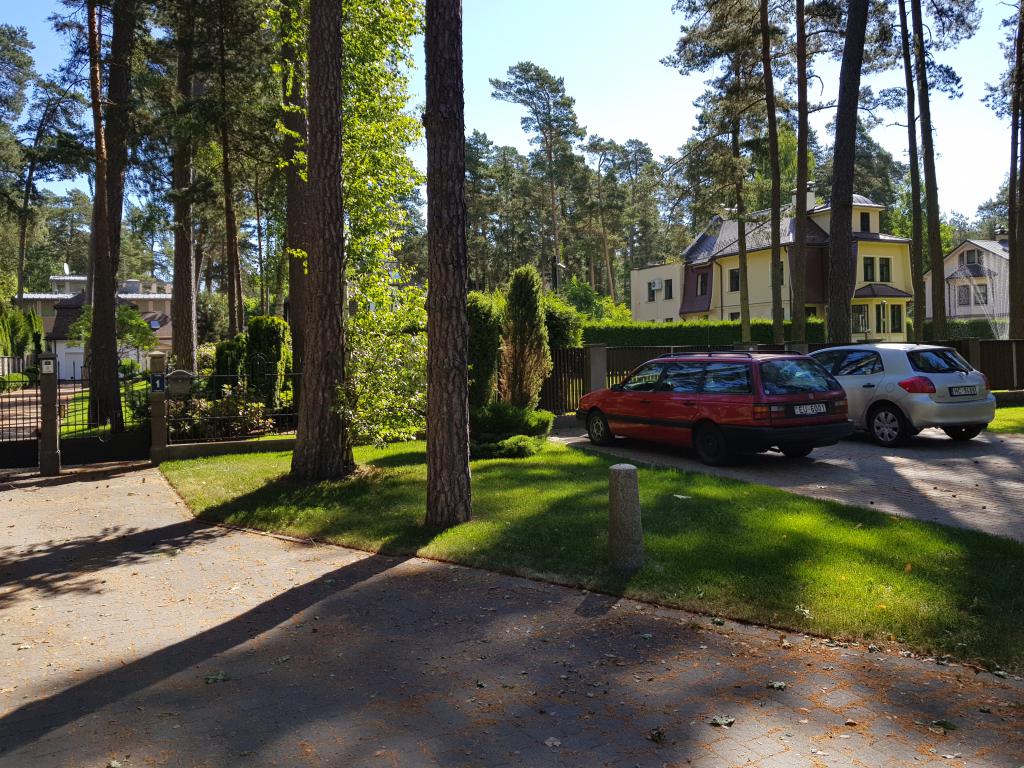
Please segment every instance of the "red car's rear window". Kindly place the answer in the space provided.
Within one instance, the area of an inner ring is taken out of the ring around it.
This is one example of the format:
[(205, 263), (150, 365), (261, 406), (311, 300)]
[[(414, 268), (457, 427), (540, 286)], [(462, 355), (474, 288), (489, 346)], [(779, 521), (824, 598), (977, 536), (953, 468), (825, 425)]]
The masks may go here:
[(791, 358), (787, 359), (765, 361), (761, 363), (760, 370), (763, 392), (768, 395), (779, 395), (813, 393), (822, 393), (841, 389), (839, 383), (818, 363), (809, 359)]

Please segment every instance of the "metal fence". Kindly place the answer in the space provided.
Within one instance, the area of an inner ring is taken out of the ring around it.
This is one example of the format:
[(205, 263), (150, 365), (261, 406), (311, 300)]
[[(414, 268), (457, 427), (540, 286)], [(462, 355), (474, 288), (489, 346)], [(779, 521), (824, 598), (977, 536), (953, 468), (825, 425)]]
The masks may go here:
[(301, 374), (293, 372), (285, 374), (270, 371), (260, 375), (204, 375), (192, 377), (190, 389), (184, 396), (168, 392), (167, 409), (168, 444), (210, 442), (258, 438), (266, 436), (291, 434), (296, 431), (298, 418), (295, 401), (295, 394), (301, 382)]
[[(83, 437), (96, 437), (103, 438), (114, 431), (112, 414), (104, 413), (93, 401), (93, 394), (88, 380), (71, 380), (61, 382), (58, 387), (58, 410), (60, 421), (60, 436), (62, 440)], [(130, 375), (119, 378), (119, 400), (122, 432), (140, 429), (148, 424), (149, 415), (149, 382), (144, 376)]]

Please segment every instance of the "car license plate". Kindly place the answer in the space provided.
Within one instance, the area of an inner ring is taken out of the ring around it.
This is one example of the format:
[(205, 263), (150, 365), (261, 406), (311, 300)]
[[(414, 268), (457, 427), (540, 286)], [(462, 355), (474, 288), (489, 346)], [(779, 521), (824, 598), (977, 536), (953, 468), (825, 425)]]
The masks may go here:
[(951, 396), (956, 396), (977, 395), (977, 386), (957, 386), (955, 387), (950, 387), (949, 392)]
[(816, 403), (793, 406), (793, 413), (797, 416), (803, 416), (827, 413), (827, 404), (822, 402), (823, 403)]

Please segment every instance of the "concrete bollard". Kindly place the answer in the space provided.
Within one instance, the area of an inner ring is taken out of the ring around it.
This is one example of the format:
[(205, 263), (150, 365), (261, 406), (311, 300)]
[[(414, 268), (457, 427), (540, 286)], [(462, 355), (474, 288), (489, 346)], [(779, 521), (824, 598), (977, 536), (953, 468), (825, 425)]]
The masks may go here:
[(629, 464), (617, 464), (610, 467), (609, 484), (609, 554), (612, 567), (619, 571), (634, 572), (642, 568), (645, 560), (637, 468)]

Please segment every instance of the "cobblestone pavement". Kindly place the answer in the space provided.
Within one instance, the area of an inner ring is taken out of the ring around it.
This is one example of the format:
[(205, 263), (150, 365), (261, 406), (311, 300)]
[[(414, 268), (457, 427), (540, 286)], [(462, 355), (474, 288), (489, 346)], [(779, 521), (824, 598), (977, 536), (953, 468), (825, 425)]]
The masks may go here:
[(106, 474), (73, 474), (54, 482), (5, 479), (0, 489), (0, 768), (300, 766), (723, 766), (937, 766), (1014, 768), (1024, 763), (1024, 681), (903, 656), (886, 646), (874, 652), (761, 629), (516, 578), (417, 559), (386, 558), (195, 523), (156, 469), (115, 469)]
[(859, 436), (814, 451), (808, 459), (789, 459), (776, 452), (743, 457), (734, 466), (714, 468), (702, 464), (690, 450), (621, 438), (612, 446), (602, 448), (590, 445), (581, 422), (572, 417), (559, 418), (554, 435), (561, 442), (619, 456), (639, 462), (709, 473), (767, 485), (808, 496), (879, 509), (888, 513), (977, 530), (1024, 541), (1024, 436), (987, 433), (969, 442), (954, 442), (937, 430), (926, 430), (899, 449), (884, 449)]

